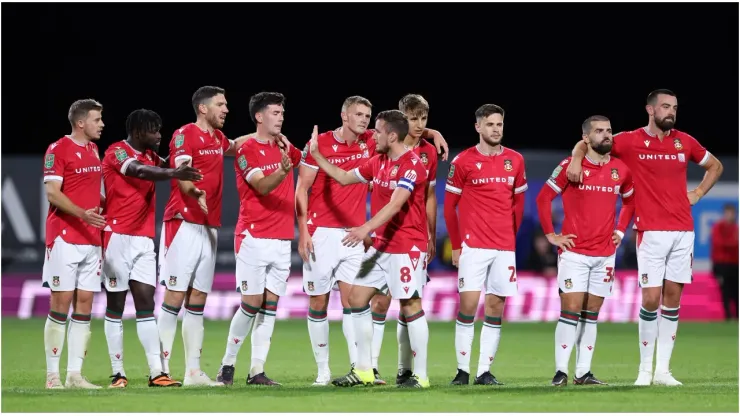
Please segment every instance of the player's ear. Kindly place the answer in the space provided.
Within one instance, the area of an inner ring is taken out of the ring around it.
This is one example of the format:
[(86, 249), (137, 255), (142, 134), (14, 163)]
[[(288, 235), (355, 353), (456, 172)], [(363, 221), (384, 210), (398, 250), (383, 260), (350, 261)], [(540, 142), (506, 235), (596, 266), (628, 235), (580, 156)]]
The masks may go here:
[(648, 104), (648, 105), (645, 106), (647, 112), (650, 116), (654, 116), (654, 110), (653, 106), (652, 106)]
[(257, 112), (255, 115), (255, 119), (257, 123), (261, 123), (264, 121), (264, 117), (262, 113), (263, 112)]
[(342, 111), (340, 114), (341, 119), (343, 123), (347, 123), (348, 121), (348, 117), (346, 112)]
[(475, 123), (475, 127), (476, 133), (477, 131), (480, 135), (480, 126), (478, 122)]

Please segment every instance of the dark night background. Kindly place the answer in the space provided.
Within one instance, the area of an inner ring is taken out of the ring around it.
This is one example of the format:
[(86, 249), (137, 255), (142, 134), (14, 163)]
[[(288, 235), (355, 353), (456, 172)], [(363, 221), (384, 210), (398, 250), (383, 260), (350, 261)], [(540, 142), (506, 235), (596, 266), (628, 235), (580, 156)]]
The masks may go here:
[(715, 154), (738, 154), (738, 4), (720, 4), (417, 4), (6, 4), (2, 5), (3, 154), (43, 154), (48, 144), (71, 131), (65, 114), (75, 99), (91, 97), (103, 102), (106, 128), (99, 143), (101, 150), (125, 136), (124, 121), (129, 112), (140, 107), (156, 110), (164, 119), (162, 155), (174, 129), (195, 119), (189, 98), (202, 84), (225, 87), (230, 109), (224, 131), (231, 138), (255, 130), (247, 112), (249, 95), (264, 90), (280, 91), (287, 96), (284, 132), (297, 146), (306, 142), (314, 123), (323, 131), (340, 126), (340, 104), (348, 95), (364, 95), (374, 103), (374, 113), (396, 107), (398, 99), (406, 93), (421, 93), (431, 104), (429, 126), (441, 131), (453, 148), (475, 145), (474, 110), (483, 103), (498, 103), (507, 111), (504, 143), (516, 149), (570, 149), (580, 135), (580, 122), (594, 113), (610, 116), (615, 132), (646, 125), (644, 99), (655, 88), (672, 88), (679, 96), (678, 128), (692, 134)]

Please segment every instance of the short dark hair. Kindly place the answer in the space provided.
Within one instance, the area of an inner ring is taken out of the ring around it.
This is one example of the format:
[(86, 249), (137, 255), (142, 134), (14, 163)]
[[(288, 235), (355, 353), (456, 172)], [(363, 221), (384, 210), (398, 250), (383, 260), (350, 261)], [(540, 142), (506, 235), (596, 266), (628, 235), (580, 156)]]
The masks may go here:
[(670, 90), (666, 89), (656, 89), (648, 94), (646, 101), (647, 105), (654, 105), (657, 103), (657, 99), (659, 95), (667, 95), (671, 96), (676, 97), (676, 94)]
[(736, 212), (737, 210), (735, 204), (731, 203), (725, 203), (723, 207), (723, 211), (729, 211)]
[(77, 120), (85, 119), (90, 111), (94, 111), (95, 110), (100, 111), (104, 110), (102, 104), (97, 101), (93, 99), (82, 99), (74, 102), (70, 107), (68, 113), (68, 120), (73, 127)]
[(342, 106), (342, 111), (345, 112), (349, 109), (349, 107), (353, 105), (358, 104), (364, 105), (372, 109), (372, 103), (367, 99), (361, 96), (351, 96), (346, 98)]
[(203, 86), (198, 89), (193, 95), (191, 100), (193, 108), (197, 116), (199, 112), (198, 108), (200, 104), (204, 104), (215, 96), (219, 94), (225, 94), (225, 89), (215, 86)]
[(488, 117), (493, 114), (501, 114), (502, 117), (504, 117), (505, 113), (502, 107), (494, 104), (484, 104), (476, 110), (475, 115), (477, 120)]
[(429, 112), (429, 105), (427, 101), (420, 95), (416, 94), (406, 94), (399, 102), (399, 110), (405, 113), (412, 114), (410, 115), (418, 116)]
[(404, 113), (398, 110), (387, 110), (377, 114), (376, 120), (383, 120), (386, 124), (386, 129), (388, 134), (395, 132), (398, 136), (399, 140), (404, 140), (408, 134), (409, 126), (408, 120)]
[(593, 115), (585, 120), (582, 124), (582, 132), (583, 134), (587, 134), (591, 132), (592, 128), (592, 122), (603, 121), (609, 122), (610, 121), (607, 117), (599, 115)]
[(156, 112), (145, 109), (137, 109), (129, 114), (126, 120), (126, 132), (129, 137), (133, 137), (135, 132), (143, 133), (150, 132), (155, 132), (160, 130), (162, 126), (162, 121), (160, 116)]
[(281, 93), (273, 92), (261, 92), (250, 97), (249, 108), (249, 113), (252, 120), (256, 125), (256, 114), (263, 111), (270, 105), (279, 105), (284, 106), (285, 98)]

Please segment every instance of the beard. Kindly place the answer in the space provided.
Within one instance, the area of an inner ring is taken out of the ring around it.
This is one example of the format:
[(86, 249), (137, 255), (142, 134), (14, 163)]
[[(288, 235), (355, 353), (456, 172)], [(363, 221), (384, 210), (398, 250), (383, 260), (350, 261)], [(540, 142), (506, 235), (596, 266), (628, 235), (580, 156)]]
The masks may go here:
[(607, 144), (603, 141), (597, 145), (592, 144), (591, 146), (594, 151), (602, 156), (605, 155), (611, 151), (613, 144), (610, 140)]
[(501, 144), (502, 140), (502, 136), (499, 136), (495, 138), (492, 135), (491, 137), (481, 136), (484, 142), (490, 146), (496, 146)]
[(664, 119), (655, 119), (655, 123), (656, 125), (660, 130), (665, 132), (671, 130), (675, 125), (675, 119), (667, 117), (662, 118)]

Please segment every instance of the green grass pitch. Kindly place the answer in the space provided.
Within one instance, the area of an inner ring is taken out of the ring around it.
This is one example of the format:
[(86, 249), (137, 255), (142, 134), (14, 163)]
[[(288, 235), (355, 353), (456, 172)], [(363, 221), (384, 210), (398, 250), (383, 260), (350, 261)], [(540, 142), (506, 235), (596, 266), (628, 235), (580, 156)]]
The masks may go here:
[[(249, 365), (249, 342), (243, 347), (237, 362), (235, 385), (230, 387), (163, 389), (147, 388), (148, 367), (136, 334), (134, 321), (125, 321), (125, 368), (130, 382), (126, 390), (68, 391), (49, 391), (45, 389), (45, 364), (43, 348), (43, 319), (19, 320), (2, 318), (2, 412), (393, 412), (738, 412), (738, 323), (681, 323), (672, 362), (673, 375), (685, 384), (680, 387), (633, 387), (639, 360), (636, 324), (599, 324), (593, 371), (602, 380), (609, 382), (610, 386), (572, 386), (557, 388), (548, 385), (554, 373), (554, 323), (503, 323), (501, 344), (492, 371), (505, 386), (448, 386), (456, 370), (454, 346), (454, 322), (430, 323), (429, 374), (432, 388), (424, 390), (401, 391), (394, 386), (341, 389), (334, 387), (311, 387), (316, 372), (305, 320), (277, 321), (266, 369), (269, 376), (284, 384), (277, 388), (245, 386), (245, 378)], [(83, 372), (91, 382), (107, 386), (111, 372), (102, 320), (94, 320), (92, 336)], [(202, 357), (203, 369), (214, 379), (224, 350), (229, 326), (228, 321), (205, 321), (206, 335)], [(348, 369), (347, 350), (339, 322), (332, 322), (330, 334), (332, 376), (343, 375)], [(386, 380), (394, 382), (397, 357), (394, 321), (388, 321), (379, 368)], [(182, 381), (184, 362), (179, 327), (172, 362), (173, 376)], [(471, 366), (474, 373), (477, 366), (480, 320), (476, 330)], [(66, 344), (61, 364), (62, 378), (66, 373)], [(571, 359), (571, 374), (575, 363), (574, 355)]]

